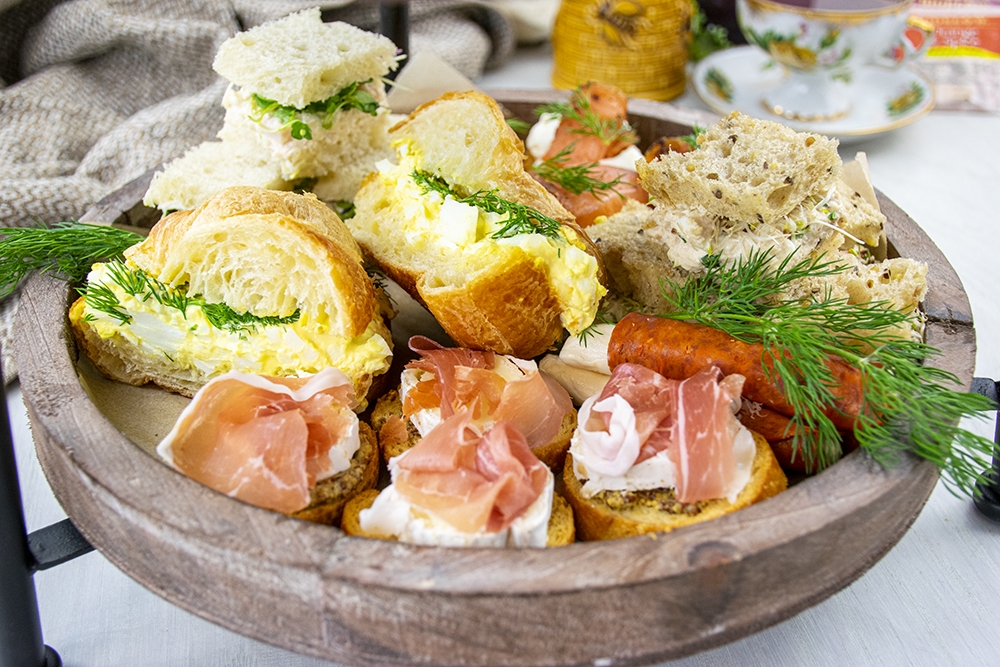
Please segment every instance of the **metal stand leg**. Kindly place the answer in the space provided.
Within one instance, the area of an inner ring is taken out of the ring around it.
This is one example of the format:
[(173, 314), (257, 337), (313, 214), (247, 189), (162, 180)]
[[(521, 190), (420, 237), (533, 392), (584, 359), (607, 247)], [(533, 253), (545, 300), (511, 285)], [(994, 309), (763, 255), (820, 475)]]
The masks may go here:
[[(408, 39), (409, 35), (409, 22), (408, 5), (398, 0), (394, 0), (381, 3), (379, 32), (391, 39), (404, 55), (409, 53)], [(396, 73), (392, 71), (388, 78), (393, 79)]]
[(41, 627), (32, 573), (33, 559), (28, 544), (6, 402), (5, 398), (0, 406), (0, 488), (0, 575), (0, 667), (55, 667), (62, 664), (57, 652), (42, 644)]
[[(974, 503), (981, 513), (995, 521), (1000, 521), (1000, 454), (1000, 412), (998, 414), (995, 430), (994, 442), (999, 446), (994, 451), (991, 469), (984, 471), (976, 485), (976, 492), (974, 498)], [(980, 378), (973, 378), (972, 391), (985, 395), (998, 404), (998, 388), (995, 380)]]

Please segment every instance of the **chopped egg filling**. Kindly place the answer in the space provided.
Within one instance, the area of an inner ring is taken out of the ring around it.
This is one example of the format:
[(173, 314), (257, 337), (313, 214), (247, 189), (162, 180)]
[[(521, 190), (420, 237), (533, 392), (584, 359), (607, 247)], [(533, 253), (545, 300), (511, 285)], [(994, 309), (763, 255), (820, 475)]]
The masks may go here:
[(87, 279), (91, 285), (102, 284), (111, 290), (130, 322), (126, 323), (86, 301), (84, 316), (101, 338), (121, 336), (147, 354), (162, 356), (178, 368), (198, 369), (208, 375), (217, 375), (232, 370), (276, 376), (294, 376), (315, 372), (333, 365), (351, 377), (381, 373), (390, 365), (391, 351), (386, 341), (389, 334), (378, 313), (361, 336), (349, 338), (333, 334), (328, 327), (315, 325), (304, 316), (294, 323), (260, 325), (234, 332), (217, 328), (211, 324), (200, 306), (191, 303), (183, 310), (162, 304), (154, 298), (141, 299), (129, 293), (113, 280), (106, 264), (95, 264)]
[[(560, 305), (562, 326), (575, 335), (591, 324), (595, 318), (599, 301), (607, 291), (598, 280), (597, 260), (584, 249), (583, 242), (571, 228), (562, 226), (555, 237), (532, 233), (493, 239), (509, 216), (484, 211), (473, 205), (458, 201), (450, 195), (443, 197), (437, 192), (425, 192), (410, 176), (419, 166), (418, 159), (402, 146), (399, 166), (383, 160), (377, 164), (379, 177), (385, 180), (391, 199), (384, 204), (401, 211), (406, 221), (403, 233), (406, 244), (414, 253), (435, 255), (444, 262), (457, 266), (478, 265), (478, 259), (488, 257), (497, 262), (508, 256), (512, 261), (522, 252), (533, 258), (546, 272), (551, 289)], [(381, 233), (375, 222), (374, 234)]]

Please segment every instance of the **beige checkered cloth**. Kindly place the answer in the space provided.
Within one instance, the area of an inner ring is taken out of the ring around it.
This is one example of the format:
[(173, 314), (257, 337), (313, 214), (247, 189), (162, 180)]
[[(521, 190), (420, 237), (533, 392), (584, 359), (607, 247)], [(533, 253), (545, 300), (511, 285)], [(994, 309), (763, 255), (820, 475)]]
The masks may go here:
[[(80, 216), (97, 200), (155, 166), (182, 154), (187, 148), (213, 137), (221, 126), (224, 114), (220, 102), (226, 84), (210, 66), (219, 44), (236, 32), (317, 4), (324, 8), (324, 20), (344, 20), (369, 30), (378, 28), (378, 4), (341, 1), (261, 0), (0, 0), (0, 227), (64, 221)], [(514, 32), (505, 18), (486, 3), (464, 0), (415, 0), (410, 7), (410, 50), (432, 49), (471, 79), (508, 58), (514, 49)], [(16, 375), (10, 341), (16, 298), (0, 303), (0, 343), (5, 382)]]

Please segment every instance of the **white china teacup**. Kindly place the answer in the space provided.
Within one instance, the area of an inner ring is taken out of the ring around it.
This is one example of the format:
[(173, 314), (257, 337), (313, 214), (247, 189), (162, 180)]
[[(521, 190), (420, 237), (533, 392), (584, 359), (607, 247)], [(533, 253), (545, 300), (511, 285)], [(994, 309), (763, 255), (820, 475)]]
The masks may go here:
[(860, 67), (869, 66), (898, 67), (924, 54), (933, 40), (933, 27), (922, 20), (906, 16), (913, 0), (736, 0), (737, 14), (742, 32), (749, 42), (763, 49), (788, 73), (781, 85), (766, 93), (761, 101), (767, 111), (791, 120), (808, 121), (831, 121), (847, 116), (852, 108), (854, 96), (862, 93), (854, 86)]

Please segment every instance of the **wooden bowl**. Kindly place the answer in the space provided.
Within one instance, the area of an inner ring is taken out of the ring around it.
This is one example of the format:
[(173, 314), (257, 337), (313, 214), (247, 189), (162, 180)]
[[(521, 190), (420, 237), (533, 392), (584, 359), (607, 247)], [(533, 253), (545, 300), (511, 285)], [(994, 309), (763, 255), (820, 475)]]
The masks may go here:
[[(185, 400), (154, 389), (127, 387), (100, 379), (78, 355), (67, 322), (68, 286), (52, 278), (34, 277), (20, 304), (16, 355), (40, 462), (59, 501), (87, 539), (120, 569), (165, 599), (234, 631), (291, 650), (349, 664), (566, 665), (614, 660), (614, 664), (640, 664), (672, 659), (724, 644), (779, 622), (839, 591), (866, 571), (897, 542), (916, 517), (937, 481), (936, 467), (911, 457), (887, 471), (860, 451), (771, 499), (725, 517), (666, 534), (540, 550), (446, 549), (346, 537), (337, 529), (303, 522), (229, 498), (175, 472), (136, 443), (160, 436)], [(892, 251), (928, 262), (927, 342), (944, 352), (934, 363), (956, 374), (967, 388), (971, 382), (975, 345), (970, 308), (959, 279), (940, 251), (905, 213), (880, 194)], [(704, 114), (639, 100), (632, 105), (634, 122), (647, 142), (663, 134), (685, 134)], [(139, 205), (149, 174), (99, 203), (86, 217), (148, 227), (159, 215)], [(558, 93), (505, 91), (496, 95), (510, 111), (527, 119), (537, 103), (558, 98)], [(125, 423), (137, 432), (124, 434), (116, 425)]]

